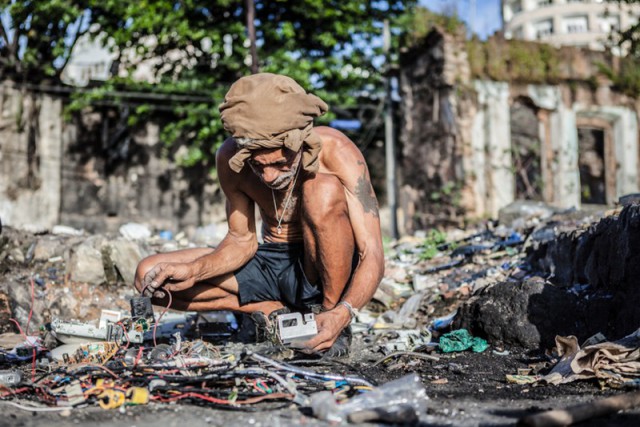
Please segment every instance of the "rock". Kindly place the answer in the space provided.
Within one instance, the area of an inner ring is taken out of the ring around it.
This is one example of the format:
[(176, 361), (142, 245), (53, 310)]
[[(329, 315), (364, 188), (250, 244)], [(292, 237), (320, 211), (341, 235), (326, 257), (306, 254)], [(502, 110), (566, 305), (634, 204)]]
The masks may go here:
[(13, 332), (14, 328), (13, 324), (9, 320), (12, 316), (10, 302), (9, 298), (4, 292), (0, 292), (0, 333)]
[(31, 332), (37, 328), (37, 326), (43, 324), (45, 307), (41, 299), (35, 298), (32, 306), (30, 282), (26, 277), (17, 281), (12, 280), (8, 284), (7, 291), (7, 295), (9, 299), (13, 317), (25, 329), (29, 315), (29, 311), (33, 308), (32, 318), (30, 325)]
[(36, 241), (33, 253), (33, 261), (46, 261), (53, 257), (60, 256), (64, 255), (64, 246), (59, 238), (48, 236), (43, 236)]
[(439, 282), (438, 278), (431, 275), (427, 275), (415, 274), (413, 277), (413, 288), (416, 292), (420, 292), (426, 290), (430, 288), (434, 288), (438, 286)]
[(66, 266), (66, 272), (72, 281), (76, 282), (93, 283), (104, 283), (106, 278), (101, 251), (96, 246), (96, 240), (91, 238), (69, 250), (71, 251)]
[(55, 225), (52, 229), (52, 234), (57, 235), (77, 236), (81, 236), (85, 233), (84, 232), (83, 230), (76, 229), (72, 227), (63, 225)]
[(530, 222), (536, 223), (552, 216), (556, 211), (556, 209), (541, 202), (522, 200), (518, 200), (508, 205), (500, 210), (498, 215), (499, 223), (508, 227), (514, 227), (519, 228), (526, 225)]
[(109, 258), (104, 260), (107, 271), (109, 266), (115, 269), (116, 275), (127, 284), (132, 284), (134, 279), (136, 268), (141, 259), (148, 255), (146, 251), (136, 242), (122, 238), (114, 241), (110, 241), (105, 244), (105, 250), (102, 254)]
[[(195, 244), (205, 246), (215, 246), (219, 244), (226, 235), (228, 230), (228, 227), (226, 223), (222, 223), (218, 224), (210, 224), (204, 227), (198, 227), (196, 230), (192, 239)], [(177, 235), (175, 239), (178, 239)]]
[(23, 252), (20, 248), (16, 247), (15, 247), (10, 250), (9, 250), (8, 254), (9, 258), (15, 262), (20, 263), (24, 263), (25, 259), (25, 256)]
[(33, 224), (25, 224), (21, 226), (20, 225), (19, 229), (24, 232), (36, 235), (45, 234), (48, 232), (48, 228), (41, 225)]
[(620, 198), (618, 203), (623, 206), (628, 206), (634, 204), (640, 204), (640, 193), (633, 193), (620, 197)]
[(148, 226), (142, 224), (136, 223), (129, 223), (122, 225), (119, 229), (120, 234), (124, 237), (130, 240), (144, 240), (150, 238), (152, 234)]
[(479, 296), (474, 296), (459, 309), (459, 313), (454, 322), (454, 329), (466, 328), (475, 336), (486, 338), (491, 344), (507, 344), (529, 349), (552, 348), (556, 335), (588, 335), (584, 324), (578, 321), (583, 315), (578, 308), (578, 297), (561, 289), (548, 284), (537, 277), (521, 282), (502, 282), (486, 288)]

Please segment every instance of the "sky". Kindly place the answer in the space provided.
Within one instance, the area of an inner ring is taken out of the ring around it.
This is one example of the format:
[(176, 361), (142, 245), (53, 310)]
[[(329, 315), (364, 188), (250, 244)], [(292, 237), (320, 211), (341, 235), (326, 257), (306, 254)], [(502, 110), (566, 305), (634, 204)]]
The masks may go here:
[(457, 11), (459, 17), (467, 23), (473, 33), (476, 33), (481, 39), (485, 39), (497, 30), (501, 29), (502, 26), (500, 8), (500, 0), (420, 0), (419, 4), (435, 12), (447, 14)]

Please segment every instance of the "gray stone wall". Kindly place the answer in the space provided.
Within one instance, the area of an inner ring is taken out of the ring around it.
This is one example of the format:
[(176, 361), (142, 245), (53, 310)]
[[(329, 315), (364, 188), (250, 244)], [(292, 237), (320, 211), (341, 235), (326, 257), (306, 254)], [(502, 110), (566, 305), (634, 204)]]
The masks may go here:
[(57, 224), (63, 224), (93, 232), (113, 231), (126, 222), (143, 222), (156, 229), (166, 229), (174, 232), (195, 230), (197, 226), (221, 221), (225, 217), (221, 191), (205, 168), (182, 168), (175, 163), (176, 154), (185, 147), (166, 148), (159, 138), (162, 123), (170, 118), (160, 117), (131, 129), (126, 124), (126, 108), (106, 108), (82, 112), (65, 121), (63, 112), (67, 97), (56, 93), (22, 89), (7, 81), (0, 86), (0, 217), (5, 224), (21, 228), (48, 229)]
[(62, 136), (62, 100), (49, 96), (15, 88), (3, 83), (0, 87), (0, 216), (4, 224), (22, 226), (49, 227), (58, 221), (60, 213), (61, 187), (61, 171), (63, 167)]

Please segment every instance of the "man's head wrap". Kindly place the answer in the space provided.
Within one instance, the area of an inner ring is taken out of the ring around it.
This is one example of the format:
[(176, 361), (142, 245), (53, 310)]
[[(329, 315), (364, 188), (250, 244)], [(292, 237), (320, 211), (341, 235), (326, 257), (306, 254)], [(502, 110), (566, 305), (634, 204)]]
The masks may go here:
[[(230, 159), (229, 164), (232, 170), (239, 173), (253, 150), (285, 147), (297, 152), (302, 148), (302, 165), (305, 170), (315, 172), (318, 168), (318, 157), (321, 147), (321, 138), (312, 131), (313, 119), (325, 113), (328, 109), (326, 103), (313, 94), (307, 94), (302, 87), (289, 77), (267, 73), (260, 73), (241, 78), (232, 85), (219, 109), (224, 127), (237, 140), (238, 152)], [(240, 143), (237, 138), (247, 138), (250, 142)]]

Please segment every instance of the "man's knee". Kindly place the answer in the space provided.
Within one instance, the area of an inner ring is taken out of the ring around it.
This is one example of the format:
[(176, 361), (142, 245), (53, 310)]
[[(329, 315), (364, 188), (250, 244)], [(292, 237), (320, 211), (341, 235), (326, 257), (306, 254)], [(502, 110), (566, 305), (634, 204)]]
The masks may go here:
[(306, 181), (303, 185), (303, 205), (304, 219), (314, 224), (319, 225), (348, 214), (346, 198), (343, 185), (335, 176), (321, 174), (317, 174), (315, 178)]

